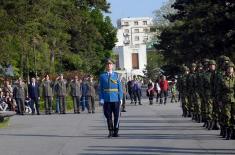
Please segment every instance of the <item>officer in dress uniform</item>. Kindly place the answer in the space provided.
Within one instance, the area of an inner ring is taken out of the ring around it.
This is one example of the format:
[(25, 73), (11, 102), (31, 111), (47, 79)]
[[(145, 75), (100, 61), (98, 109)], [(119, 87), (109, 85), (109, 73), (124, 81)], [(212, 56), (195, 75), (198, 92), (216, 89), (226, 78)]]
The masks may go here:
[[(122, 85), (118, 75), (118, 73), (114, 72), (113, 69), (113, 63), (111, 59), (107, 59), (106, 62), (106, 67), (107, 71), (101, 74), (99, 80), (100, 80), (100, 84), (99, 88), (100, 92), (99, 96), (100, 100), (100, 104), (104, 106), (103, 107), (104, 114), (107, 120), (108, 128), (109, 132), (108, 137), (118, 137), (119, 125), (120, 110), (120, 106), (122, 103), (123, 93), (122, 89)], [(112, 115), (114, 115), (114, 122), (112, 119)]]
[(70, 86), (70, 93), (73, 100), (74, 112), (75, 114), (79, 114), (80, 112), (80, 98), (81, 94), (80, 89), (80, 83), (78, 79), (78, 76), (76, 76), (75, 75), (74, 80), (71, 81)]
[(45, 114), (48, 115), (48, 114), (50, 115), (52, 111), (52, 107), (53, 93), (53, 83), (50, 79), (49, 75), (47, 73), (44, 78), (43, 77), (41, 86), (42, 90), (42, 97), (44, 98), (44, 102)]

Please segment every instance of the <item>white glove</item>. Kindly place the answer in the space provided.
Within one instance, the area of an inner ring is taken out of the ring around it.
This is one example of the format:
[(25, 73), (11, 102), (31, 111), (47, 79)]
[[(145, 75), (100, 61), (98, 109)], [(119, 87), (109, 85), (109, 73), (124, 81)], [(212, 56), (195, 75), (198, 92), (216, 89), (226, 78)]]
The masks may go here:
[(99, 101), (100, 105), (104, 105), (104, 99), (102, 99)]
[(123, 103), (121, 99), (120, 101), (120, 105), (124, 104)]

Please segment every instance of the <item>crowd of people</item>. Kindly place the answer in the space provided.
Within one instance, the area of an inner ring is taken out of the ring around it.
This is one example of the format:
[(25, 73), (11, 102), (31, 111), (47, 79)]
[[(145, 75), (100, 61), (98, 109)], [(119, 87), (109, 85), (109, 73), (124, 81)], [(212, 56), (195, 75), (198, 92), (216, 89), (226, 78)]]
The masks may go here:
[(52, 114), (53, 111), (52, 106), (54, 99), (56, 104), (54, 111), (61, 114), (66, 114), (66, 99), (69, 94), (72, 99), (73, 103), (73, 107), (74, 113), (78, 114), (86, 109), (88, 110), (88, 113), (95, 113), (95, 100), (97, 84), (93, 80), (93, 76), (87, 76), (80, 80), (77, 75), (70, 81), (65, 80), (62, 74), (53, 81), (50, 78), (48, 74), (40, 81), (33, 76), (29, 84), (26, 83), (20, 78), (10, 84), (9, 80), (5, 80), (3, 85), (0, 91), (0, 111), (4, 111), (8, 110), (17, 112), (17, 114), (24, 115), (27, 111), (26, 106), (31, 109), (32, 114), (40, 115), (40, 105), (39, 103), (41, 99), (44, 101), (44, 106), (45, 114)]
[(235, 139), (235, 93), (234, 95), (235, 87), (235, 80), (234, 65), (230, 58), (225, 56), (221, 56), (216, 60), (218, 61), (205, 59), (200, 63), (193, 63), (188, 67), (182, 65), (183, 73), (179, 78), (177, 84), (177, 88), (179, 91), (182, 104), (183, 117), (192, 117), (192, 119), (199, 123), (204, 122), (203, 126), (209, 130), (221, 130), (220, 135), (228, 140), (231, 139)]
[(152, 105), (153, 105), (153, 101), (155, 96), (156, 98), (156, 102), (157, 104), (159, 100), (160, 105), (162, 104), (166, 105), (169, 92), (170, 92), (171, 96), (170, 103), (178, 102), (178, 99), (176, 99), (177, 92), (176, 85), (176, 79), (172, 79), (172, 81), (170, 81), (170, 84), (164, 75), (161, 75), (153, 84), (152, 80), (149, 80), (147, 87), (146, 94), (149, 98), (149, 104)]

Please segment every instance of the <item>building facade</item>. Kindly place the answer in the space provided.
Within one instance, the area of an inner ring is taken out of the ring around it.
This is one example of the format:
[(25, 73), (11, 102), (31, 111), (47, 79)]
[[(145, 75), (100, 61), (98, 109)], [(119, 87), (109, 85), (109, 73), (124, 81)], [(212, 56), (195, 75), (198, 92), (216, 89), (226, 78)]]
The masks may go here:
[(147, 17), (140, 17), (138, 18), (122, 18), (117, 21), (117, 35), (118, 41), (113, 51), (116, 55), (116, 69), (123, 73), (125, 73), (127, 77), (135, 75), (142, 75), (143, 77), (143, 69), (144, 71), (147, 64), (146, 44), (152, 39), (153, 35), (153, 33), (151, 33), (151, 28), (153, 24), (152, 19), (153, 18)]

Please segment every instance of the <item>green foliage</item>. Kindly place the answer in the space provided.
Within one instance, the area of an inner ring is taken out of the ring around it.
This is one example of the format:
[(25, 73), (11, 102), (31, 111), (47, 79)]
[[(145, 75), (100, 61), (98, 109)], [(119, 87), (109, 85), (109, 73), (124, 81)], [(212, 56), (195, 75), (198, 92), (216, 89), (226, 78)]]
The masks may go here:
[(158, 38), (160, 41), (156, 47), (164, 56), (170, 63), (179, 64), (185, 63), (188, 64), (194, 61), (199, 61), (205, 57), (214, 59), (220, 55), (226, 55), (232, 57), (234, 61), (234, 48), (235, 50), (234, 37), (235, 18), (234, 14), (235, 6), (235, 2), (231, 0), (225, 0), (221, 1), (217, 0), (194, 0), (190, 1), (186, 0), (176, 0), (172, 6), (177, 12), (174, 14), (170, 14), (166, 17), (170, 22), (170, 24), (162, 29), (160, 37)]
[(162, 54), (157, 51), (153, 50), (154, 51), (148, 51), (147, 54), (147, 63), (146, 68), (144, 72), (145, 76), (153, 80), (158, 78), (161, 73), (160, 74), (160, 70), (161, 66), (165, 64), (164, 58)]
[(35, 74), (53, 73), (65, 71), (78, 70), (90, 73), (97, 74), (103, 69), (102, 60), (109, 54), (111, 49), (114, 47), (116, 40), (116, 31), (108, 17), (104, 17), (102, 12), (108, 12), (110, 5), (106, 0), (100, 0), (96, 1), (92, 0), (7, 0), (9, 1), (0, 0), (0, 20), (4, 22), (0, 22), (0, 63), (4, 66), (11, 64), (13, 65), (17, 76), (22, 75), (26, 76), (30, 73)]

